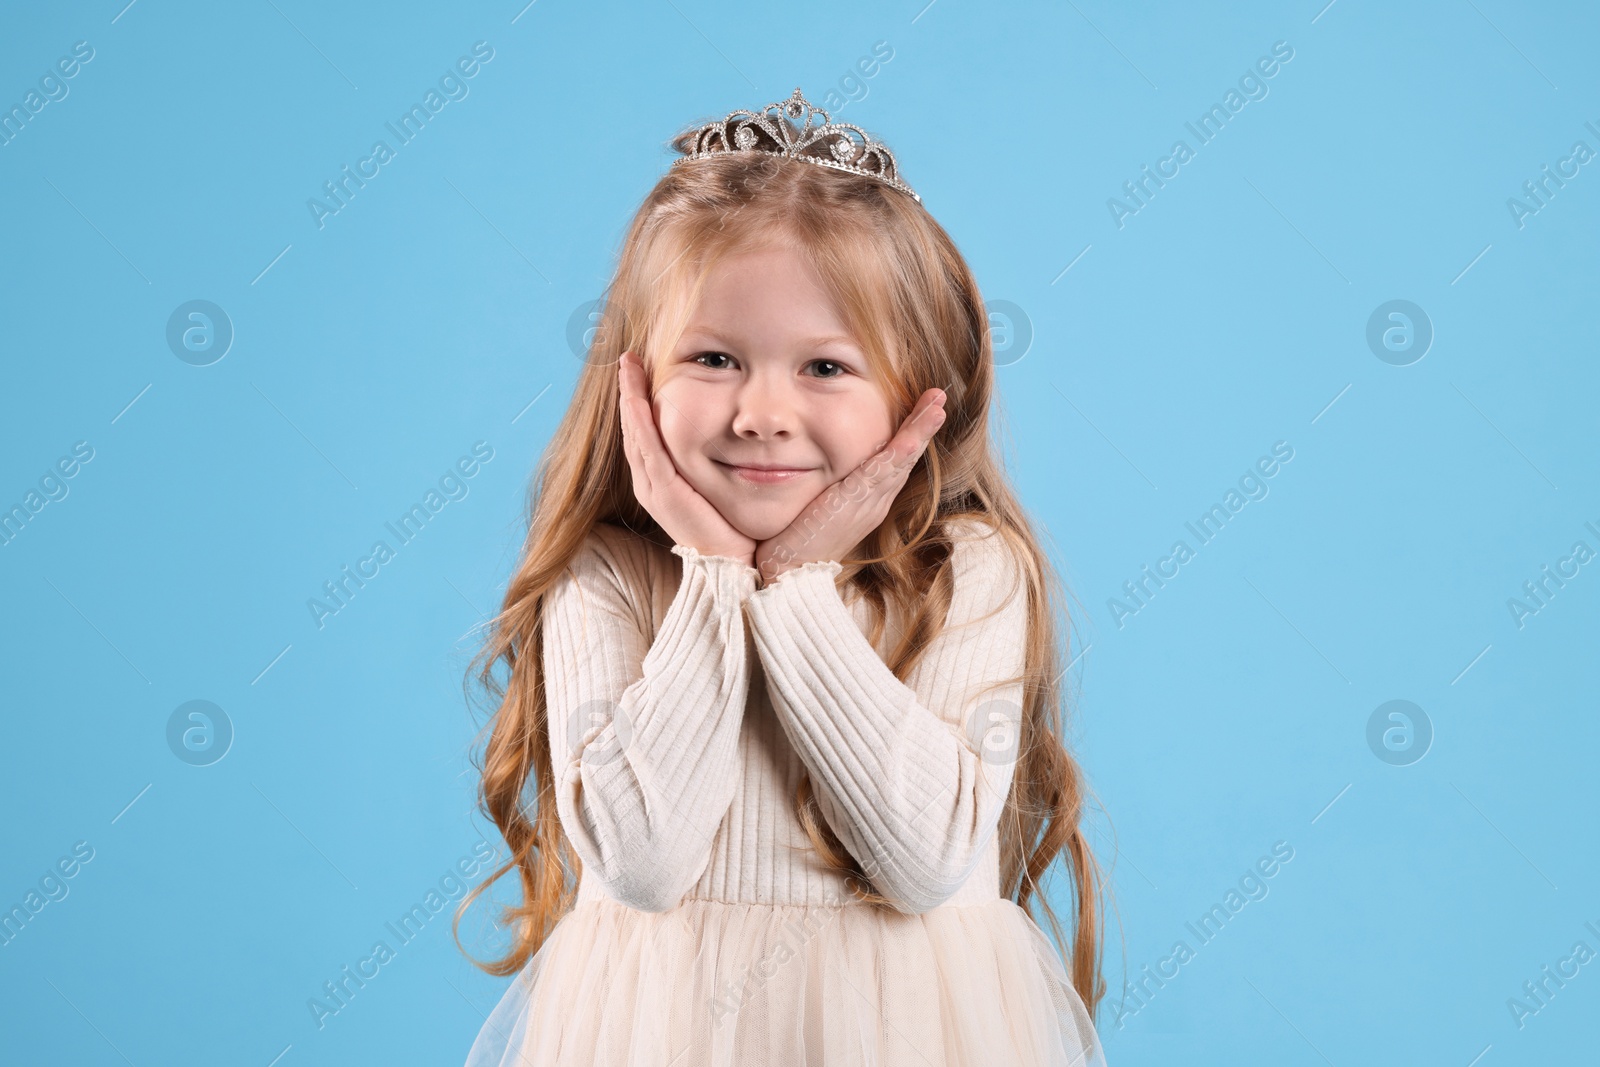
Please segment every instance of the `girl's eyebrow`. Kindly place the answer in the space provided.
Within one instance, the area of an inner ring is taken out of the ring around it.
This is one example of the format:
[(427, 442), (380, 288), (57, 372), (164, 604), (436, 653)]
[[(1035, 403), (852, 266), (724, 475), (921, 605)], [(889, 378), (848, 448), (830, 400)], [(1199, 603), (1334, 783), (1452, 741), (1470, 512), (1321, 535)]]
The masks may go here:
[(684, 329), (681, 335), (680, 341), (694, 340), (699, 341), (709, 341), (722, 344), (729, 344), (731, 340), (713, 328), (700, 326), (691, 326)]
[[(799, 339), (798, 345), (803, 348), (814, 349), (834, 345), (840, 345), (859, 350), (859, 345), (853, 338), (842, 335), (827, 335)], [(733, 344), (730, 339), (712, 327), (693, 326), (684, 330), (682, 337), (686, 339), (714, 341), (723, 344)]]

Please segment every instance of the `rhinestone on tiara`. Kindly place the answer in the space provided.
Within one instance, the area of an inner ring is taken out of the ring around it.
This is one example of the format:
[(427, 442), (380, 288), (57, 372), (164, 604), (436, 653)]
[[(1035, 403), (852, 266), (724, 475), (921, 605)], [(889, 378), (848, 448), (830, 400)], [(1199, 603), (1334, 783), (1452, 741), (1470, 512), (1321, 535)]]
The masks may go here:
[[(739, 110), (693, 131), (692, 151), (673, 161), (673, 166), (733, 151), (759, 151), (872, 178), (901, 190), (920, 204), (920, 196), (901, 179), (893, 153), (855, 125), (831, 122), (828, 112), (809, 103), (798, 86), (787, 100), (771, 103), (759, 112)], [(785, 119), (800, 120), (798, 133)]]

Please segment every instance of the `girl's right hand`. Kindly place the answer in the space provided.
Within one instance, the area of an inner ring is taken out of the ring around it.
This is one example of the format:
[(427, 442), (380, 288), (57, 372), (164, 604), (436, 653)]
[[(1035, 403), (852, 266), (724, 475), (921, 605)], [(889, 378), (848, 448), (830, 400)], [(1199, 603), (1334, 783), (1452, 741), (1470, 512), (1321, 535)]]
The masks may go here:
[(681, 475), (662, 441), (646, 391), (645, 371), (637, 356), (630, 351), (623, 353), (618, 362), (620, 415), (625, 454), (631, 468), (633, 489), (636, 499), (677, 545), (694, 548), (702, 554), (731, 557), (753, 566), (757, 542), (739, 532)]

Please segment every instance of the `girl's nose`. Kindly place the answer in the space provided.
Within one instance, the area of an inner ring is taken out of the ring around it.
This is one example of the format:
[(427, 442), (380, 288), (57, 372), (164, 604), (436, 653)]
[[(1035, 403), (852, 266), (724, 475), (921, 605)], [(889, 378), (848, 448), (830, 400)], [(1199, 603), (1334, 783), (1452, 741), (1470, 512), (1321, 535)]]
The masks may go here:
[(788, 386), (759, 373), (743, 384), (737, 395), (733, 431), (741, 436), (750, 435), (766, 438), (794, 432), (796, 424), (793, 396)]

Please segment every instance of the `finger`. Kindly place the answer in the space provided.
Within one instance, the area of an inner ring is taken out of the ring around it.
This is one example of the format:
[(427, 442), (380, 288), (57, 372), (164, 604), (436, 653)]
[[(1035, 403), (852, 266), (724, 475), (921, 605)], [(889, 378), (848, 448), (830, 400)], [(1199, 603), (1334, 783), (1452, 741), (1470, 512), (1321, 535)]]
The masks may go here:
[(896, 435), (883, 450), (869, 457), (849, 477), (859, 483), (851, 486), (851, 496), (856, 499), (863, 499), (875, 493), (897, 492), (899, 487), (906, 481), (920, 451), (914, 440), (907, 443), (904, 433)]
[(666, 453), (649, 400), (645, 394), (644, 370), (634, 355), (627, 371), (630, 383), (627, 400), (630, 431), (635, 451), (646, 479), (652, 491), (671, 482), (677, 471)]
[(944, 412), (943, 406), (945, 397), (942, 391), (930, 389), (922, 395), (900, 425), (897, 437), (910, 429), (914, 436), (917, 429), (942, 419)]
[(629, 408), (629, 400), (632, 388), (628, 370), (627, 352), (619, 360), (617, 370), (618, 394), (618, 417), (625, 444), (628, 444), (632, 435), (632, 421)]
[(635, 403), (637, 387), (633, 377), (634, 372), (627, 352), (619, 361), (619, 419), (622, 427), (624, 453), (632, 473), (636, 490), (649, 497), (651, 485), (649, 471), (640, 448)]
[(637, 485), (647, 496), (653, 492), (656, 482), (654, 465), (651, 458), (651, 449), (645, 435), (641, 430), (637, 406), (639, 402), (637, 398), (629, 398), (625, 403), (629, 430), (626, 440), (626, 446)]
[(859, 479), (850, 489), (852, 497), (859, 500), (875, 498), (886, 501), (902, 487), (945, 417), (937, 397), (926, 397), (918, 403), (920, 408), (907, 417), (893, 438), (863, 462), (850, 477)]
[(912, 413), (907, 416), (896, 433), (885, 445), (881, 446), (873, 458), (877, 466), (908, 470), (914, 464), (946, 417), (942, 405), (942, 394), (933, 396), (932, 391), (921, 398)]
[(929, 395), (925, 395), (916, 408), (907, 418), (903, 424), (904, 427), (910, 427), (926, 431), (930, 427), (938, 425), (945, 415), (942, 395), (931, 395), (931, 390)]
[(934, 390), (930, 389), (920, 398), (917, 406), (905, 421), (904, 425), (913, 426), (931, 436), (932, 431), (942, 422), (945, 415), (944, 408), (945, 395), (942, 390)]

